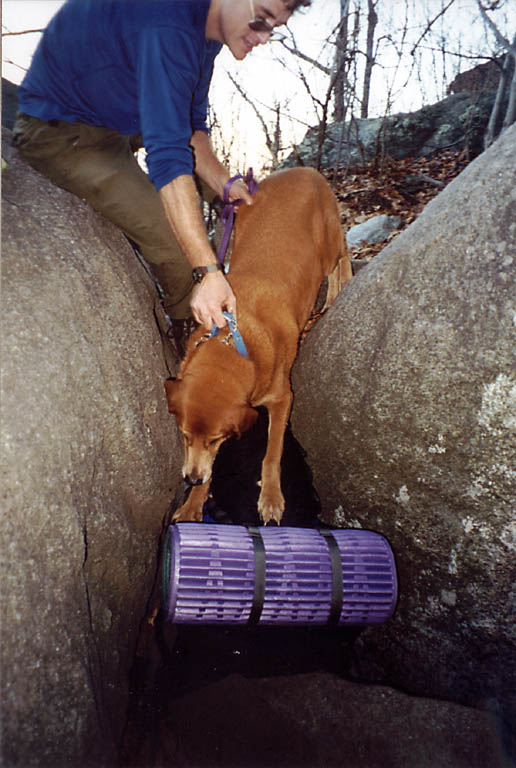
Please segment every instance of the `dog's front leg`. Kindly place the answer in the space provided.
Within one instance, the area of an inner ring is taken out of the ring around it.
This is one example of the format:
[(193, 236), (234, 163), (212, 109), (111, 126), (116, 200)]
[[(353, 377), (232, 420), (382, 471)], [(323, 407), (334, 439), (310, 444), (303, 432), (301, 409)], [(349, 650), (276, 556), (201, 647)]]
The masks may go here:
[(292, 393), (288, 392), (283, 398), (271, 404), (267, 404), (269, 419), (268, 441), (266, 453), (262, 464), (261, 477), (261, 489), (258, 502), (258, 510), (263, 523), (266, 524), (273, 520), (280, 524), (284, 509), (284, 499), (281, 489), (280, 474), (285, 430), (292, 403)]
[(203, 507), (209, 493), (210, 481), (201, 484), (193, 486), (185, 503), (177, 509), (172, 518), (173, 522), (201, 522), (203, 517)]

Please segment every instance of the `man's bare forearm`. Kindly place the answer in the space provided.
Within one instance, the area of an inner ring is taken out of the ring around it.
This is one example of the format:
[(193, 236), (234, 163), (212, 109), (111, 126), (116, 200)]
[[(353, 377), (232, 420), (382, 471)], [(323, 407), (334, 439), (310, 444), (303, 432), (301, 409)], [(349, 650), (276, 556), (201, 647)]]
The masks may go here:
[[(209, 243), (201, 213), (196, 189), (192, 176), (183, 175), (176, 178), (160, 189), (160, 197), (172, 230), (182, 250), (192, 267), (205, 266), (216, 263), (216, 257)], [(205, 274), (201, 282), (194, 287), (191, 300), (191, 308), (194, 318), (208, 329), (215, 324), (222, 328), (227, 322), (221, 312), (226, 309), (236, 312), (236, 300), (230, 285), (221, 271)]]
[(189, 175), (183, 175), (176, 178), (160, 189), (159, 194), (172, 230), (182, 250), (192, 267), (209, 265), (216, 263), (216, 258), (208, 240), (200, 209), (198, 196), (193, 177)]
[[(170, 226), (184, 254), (192, 268), (216, 263), (216, 257), (210, 245), (201, 213), (196, 187), (192, 175), (180, 175), (160, 189), (159, 193)], [(207, 274), (192, 292), (191, 307), (194, 318), (208, 329), (215, 323), (220, 327), (224, 326), (226, 321), (222, 314), (223, 308), (236, 313), (236, 299), (230, 286), (221, 271)], [(192, 137), (191, 142), (195, 157), (195, 170), (199, 177), (222, 197), (229, 175), (227, 170), (214, 155), (208, 135), (198, 130)], [(247, 204), (252, 204), (252, 198), (246, 185), (241, 179), (233, 183), (229, 192), (229, 200), (243, 199)]]

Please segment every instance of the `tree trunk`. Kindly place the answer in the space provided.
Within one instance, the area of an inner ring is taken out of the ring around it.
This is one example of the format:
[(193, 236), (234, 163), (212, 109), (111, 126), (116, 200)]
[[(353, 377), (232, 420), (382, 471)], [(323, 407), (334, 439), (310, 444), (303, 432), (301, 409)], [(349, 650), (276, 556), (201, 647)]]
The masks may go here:
[[(507, 52), (501, 72), (495, 100), (484, 137), (484, 149), (490, 146), (496, 138), (497, 132), (497, 126), (499, 122), (508, 80), (513, 59), (515, 63), (508, 108), (503, 123), (502, 131), (515, 120), (516, 99), (515, 97), (516, 85), (516, 58), (510, 52)], [(516, 47), (516, 34), (511, 45)]]
[(378, 17), (375, 8), (375, 0), (368, 0), (368, 23), (367, 32), (366, 55), (366, 62), (364, 75), (362, 100), (361, 107), (361, 118), (368, 118), (368, 110), (370, 90), (370, 86), (372, 69), (375, 63), (373, 54), (374, 36), (376, 26), (378, 21)]
[(511, 58), (513, 62), (513, 74), (509, 94), (509, 101), (502, 127), (502, 132), (505, 130), (516, 121), (516, 54), (514, 50), (516, 43), (516, 35), (513, 42), (513, 50), (507, 54), (507, 60), (510, 66)]
[(345, 116), (345, 101), (344, 96), (346, 80), (344, 61), (346, 57), (347, 53), (348, 25), (350, 0), (341, 0), (341, 20), (336, 41), (336, 50), (334, 68), (336, 74), (334, 86), (334, 119), (338, 122), (344, 120)]

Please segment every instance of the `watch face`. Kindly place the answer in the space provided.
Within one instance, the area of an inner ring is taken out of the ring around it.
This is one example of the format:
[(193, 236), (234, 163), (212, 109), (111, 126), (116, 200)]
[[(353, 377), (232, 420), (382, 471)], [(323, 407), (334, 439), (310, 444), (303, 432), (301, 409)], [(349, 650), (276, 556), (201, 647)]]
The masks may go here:
[(215, 272), (219, 270), (224, 271), (222, 265), (218, 264), (212, 264), (205, 266), (195, 267), (192, 271), (192, 278), (195, 283), (200, 283), (205, 275), (211, 272)]
[(206, 270), (201, 267), (197, 267), (192, 270), (192, 277), (194, 282), (199, 284), (202, 280), (206, 272), (204, 271)]

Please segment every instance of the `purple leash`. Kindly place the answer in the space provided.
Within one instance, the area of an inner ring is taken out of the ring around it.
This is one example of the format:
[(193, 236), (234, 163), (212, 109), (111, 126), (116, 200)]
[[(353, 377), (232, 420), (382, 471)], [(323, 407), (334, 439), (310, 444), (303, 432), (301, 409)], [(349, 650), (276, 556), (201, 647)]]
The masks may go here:
[(243, 199), (239, 199), (229, 202), (229, 192), (230, 188), (235, 181), (243, 178), (247, 184), (251, 195), (255, 194), (258, 188), (258, 184), (254, 178), (252, 168), (249, 168), (247, 175), (238, 174), (230, 178), (225, 184), (223, 197), (224, 207), (221, 216), (221, 221), (224, 226), (224, 233), (217, 256), (219, 263), (223, 265), (233, 226), (234, 221), (235, 209), (239, 205), (243, 203)]

